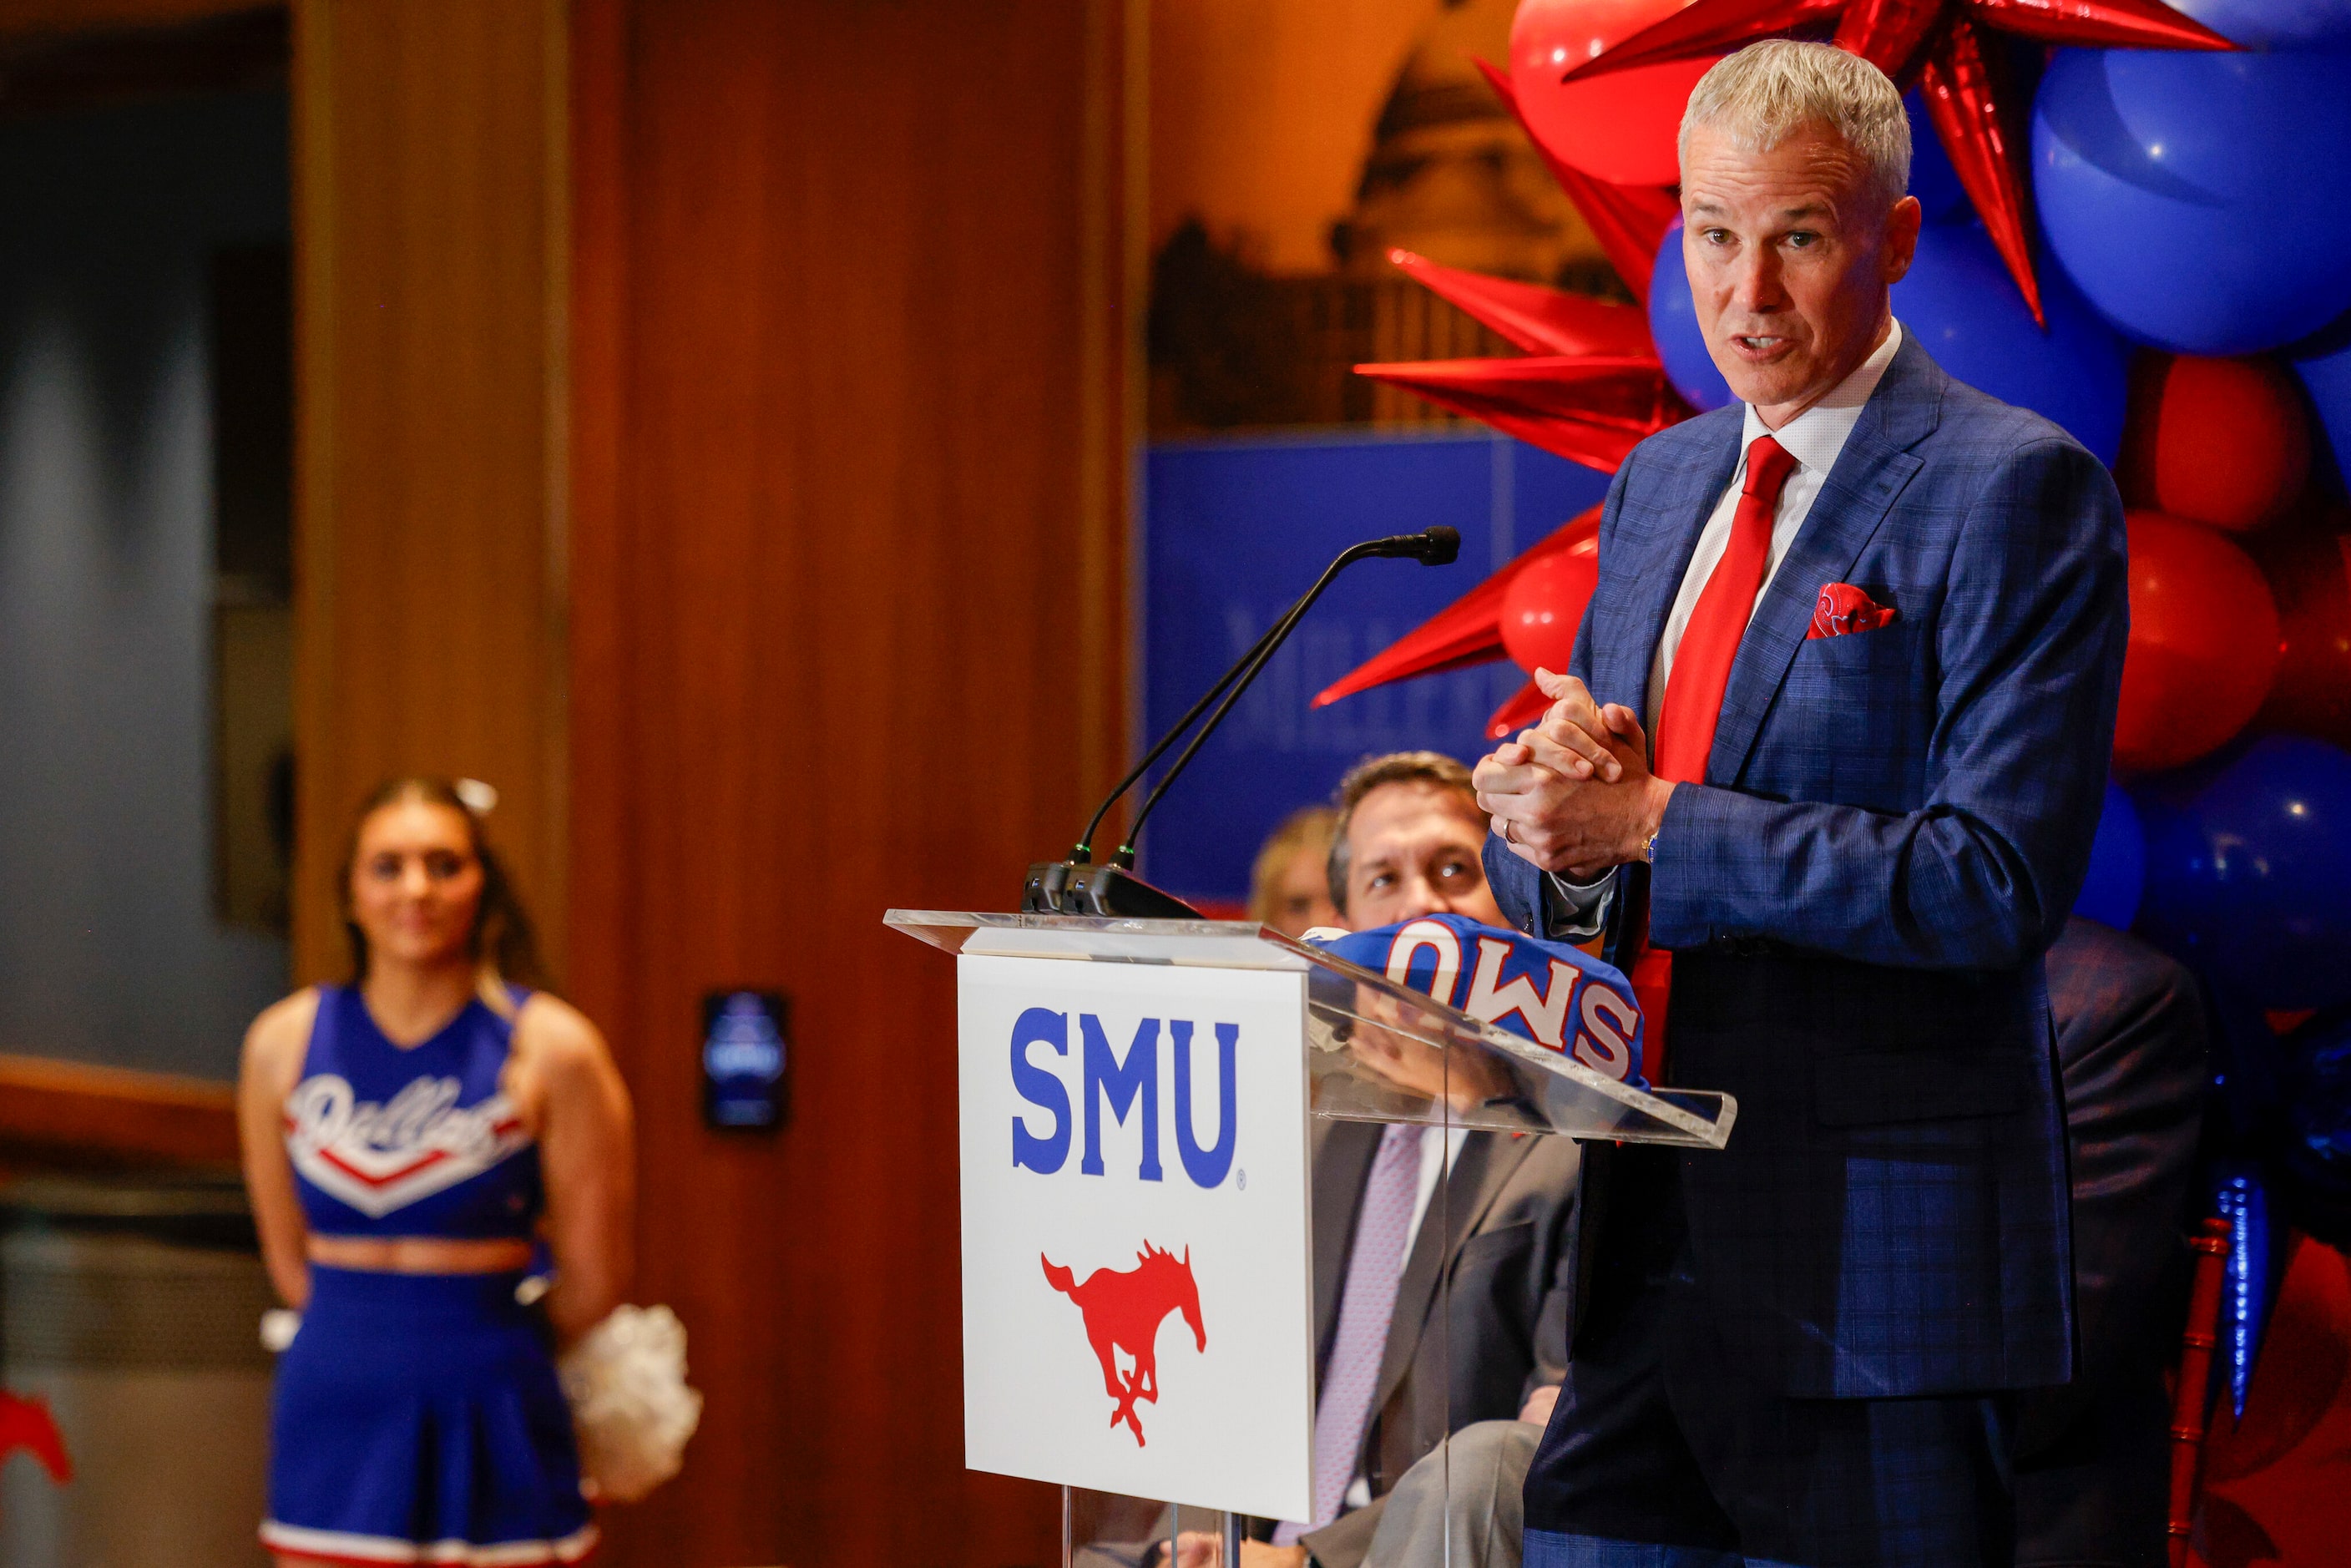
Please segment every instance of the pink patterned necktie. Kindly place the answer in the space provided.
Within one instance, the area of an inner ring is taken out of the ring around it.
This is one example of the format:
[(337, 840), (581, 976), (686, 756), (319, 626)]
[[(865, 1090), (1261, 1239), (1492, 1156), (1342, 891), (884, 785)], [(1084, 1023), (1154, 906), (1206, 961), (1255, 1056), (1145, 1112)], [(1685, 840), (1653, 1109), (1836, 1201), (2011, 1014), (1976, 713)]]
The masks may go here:
[(1302, 1532), (1334, 1521), (1354, 1474), (1389, 1334), (1420, 1176), (1422, 1125), (1391, 1124), (1384, 1129), (1361, 1202), (1333, 1343), (1319, 1390), (1313, 1434), (1315, 1509), (1312, 1524), (1283, 1523), (1276, 1531), (1275, 1544), (1292, 1545)]

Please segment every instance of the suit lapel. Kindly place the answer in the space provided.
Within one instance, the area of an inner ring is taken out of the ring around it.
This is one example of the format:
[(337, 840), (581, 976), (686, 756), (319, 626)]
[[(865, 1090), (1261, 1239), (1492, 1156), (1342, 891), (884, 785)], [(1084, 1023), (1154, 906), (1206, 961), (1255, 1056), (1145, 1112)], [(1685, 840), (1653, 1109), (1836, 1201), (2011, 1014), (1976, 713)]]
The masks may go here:
[[(1438, 1285), (1508, 1181), (1534, 1147), (1533, 1136), (1509, 1137), (1488, 1132), (1473, 1132), (1464, 1139), (1461, 1153), (1431, 1200), (1402, 1275), (1371, 1408), (1375, 1416), (1393, 1396), (1412, 1364), (1437, 1297)], [(1434, 1126), (1426, 1135), (1443, 1135)]]
[(1936, 428), (1946, 377), (1907, 331), (1902, 344), (1864, 411), (1746, 629), (1728, 683), (1708, 760), (1708, 779), (1723, 785), (1735, 782), (1755, 744), (1761, 724), (1809, 631), (1820, 588), (1844, 580), (1900, 493), (1924, 464), (1907, 449)]
[[(1670, 609), (1704, 527), (1738, 463), (1739, 414), (1734, 404), (1719, 441), (1708, 439), (1705, 461), (1669, 470), (1659, 478), (1657, 493), (1643, 502), (1667, 519), (1663, 526), (1628, 530), (1621, 527), (1611, 538), (1603, 568), (1620, 610), (1611, 636), (1594, 641), (1593, 689), (1599, 701), (1621, 703), (1638, 713), (1645, 712), (1649, 673)], [(1699, 417), (1721, 423), (1722, 413)]]

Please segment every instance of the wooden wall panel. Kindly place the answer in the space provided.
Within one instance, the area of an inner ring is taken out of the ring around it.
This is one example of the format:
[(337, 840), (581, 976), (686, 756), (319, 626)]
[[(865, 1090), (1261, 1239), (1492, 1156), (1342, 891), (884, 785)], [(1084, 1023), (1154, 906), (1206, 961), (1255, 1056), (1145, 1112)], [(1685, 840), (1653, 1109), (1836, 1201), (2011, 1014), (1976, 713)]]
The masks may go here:
[[(682, 1312), (707, 1413), (681, 1480), (611, 1521), (618, 1563), (1039, 1564), (1055, 1550), (1053, 1494), (961, 1469), (952, 961), (881, 926), (884, 906), (1008, 907), (1026, 861), (1066, 848), (1123, 750), (1124, 425), (1119, 10), (1113, 1), (581, 0), (575, 16), (575, 256), (571, 936), (576, 995), (612, 1034), (638, 1100), (643, 1175), (641, 1297)], [(698, 1124), (697, 1006), (708, 988), (780, 987), (796, 999), (791, 1125), (773, 1139), (707, 1133)]]
[(343, 964), (332, 877), (353, 806), (379, 779), (410, 771), (481, 777), (502, 795), (492, 826), (560, 965), (565, 831), (562, 444), (568, 259), (566, 9), (562, 0), (301, 0), (295, 7), (294, 68), (298, 364), (296, 971), (303, 979), (339, 974)]

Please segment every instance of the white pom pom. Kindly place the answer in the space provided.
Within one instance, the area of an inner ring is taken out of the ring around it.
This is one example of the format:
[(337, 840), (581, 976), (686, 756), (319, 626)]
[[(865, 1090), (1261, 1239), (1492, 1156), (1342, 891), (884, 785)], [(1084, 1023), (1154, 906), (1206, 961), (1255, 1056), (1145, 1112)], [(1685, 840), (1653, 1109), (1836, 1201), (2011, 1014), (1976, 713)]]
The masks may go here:
[(685, 1330), (670, 1308), (622, 1305), (581, 1338), (561, 1360), (559, 1373), (579, 1439), (584, 1488), (601, 1500), (626, 1502), (642, 1497), (681, 1469), (684, 1448), (698, 1426), (703, 1396), (685, 1384)]
[(265, 1311), (259, 1319), (259, 1338), (263, 1348), (273, 1354), (281, 1354), (291, 1345), (301, 1326), (301, 1313), (279, 1307)]

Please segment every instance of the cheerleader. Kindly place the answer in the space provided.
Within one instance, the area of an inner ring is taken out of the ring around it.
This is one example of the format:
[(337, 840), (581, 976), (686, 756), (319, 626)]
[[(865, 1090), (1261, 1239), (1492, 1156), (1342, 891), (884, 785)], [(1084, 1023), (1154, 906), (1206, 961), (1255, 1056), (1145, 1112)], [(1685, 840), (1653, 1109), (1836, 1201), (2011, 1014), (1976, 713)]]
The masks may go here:
[[(406, 779), (383, 787), (360, 811), (340, 882), (354, 978), (298, 992), (261, 1014), (245, 1041), (238, 1099), (246, 1181), (272, 1283), (301, 1323), (279, 1359), (274, 1394), (268, 1512), (260, 1537), (278, 1564), (418, 1563), (524, 1566), (582, 1562), (597, 1543), (553, 1355), (611, 1312), (628, 1284), (633, 1177), (630, 1102), (600, 1034), (580, 1013), (540, 989), (528, 922), (462, 787), (441, 779)], [(553, 1286), (533, 1305), (523, 1300), (539, 1243), (552, 1255)]]

